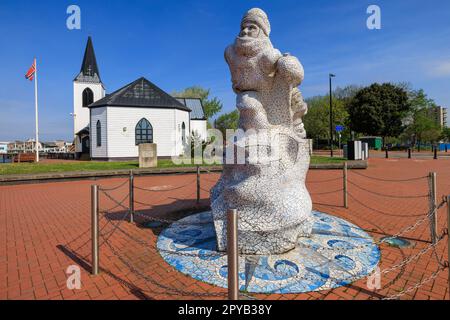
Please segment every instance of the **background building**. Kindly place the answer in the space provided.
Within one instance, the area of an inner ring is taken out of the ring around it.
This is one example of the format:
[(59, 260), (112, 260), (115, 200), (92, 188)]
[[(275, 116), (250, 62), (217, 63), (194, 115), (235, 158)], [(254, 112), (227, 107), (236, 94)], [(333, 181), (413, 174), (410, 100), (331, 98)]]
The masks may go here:
[(7, 154), (8, 152), (8, 146), (9, 142), (0, 142), (0, 154)]
[(428, 110), (428, 115), (436, 124), (442, 128), (447, 127), (447, 109), (443, 107), (437, 106), (435, 107), (430, 107)]

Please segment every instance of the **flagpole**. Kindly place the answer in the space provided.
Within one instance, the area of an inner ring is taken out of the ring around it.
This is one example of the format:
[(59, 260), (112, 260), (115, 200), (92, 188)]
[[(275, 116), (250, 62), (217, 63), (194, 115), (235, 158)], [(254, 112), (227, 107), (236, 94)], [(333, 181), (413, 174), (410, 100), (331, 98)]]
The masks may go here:
[(38, 86), (37, 82), (38, 80), (37, 63), (37, 60), (36, 57), (34, 61), (35, 65), (35, 78), (34, 76), (35, 84), (35, 123), (36, 129), (35, 127), (36, 132), (36, 136), (35, 143), (36, 141), (35, 147), (36, 157), (36, 161), (38, 164), (39, 160), (39, 141), (38, 122), (38, 94), (37, 90)]

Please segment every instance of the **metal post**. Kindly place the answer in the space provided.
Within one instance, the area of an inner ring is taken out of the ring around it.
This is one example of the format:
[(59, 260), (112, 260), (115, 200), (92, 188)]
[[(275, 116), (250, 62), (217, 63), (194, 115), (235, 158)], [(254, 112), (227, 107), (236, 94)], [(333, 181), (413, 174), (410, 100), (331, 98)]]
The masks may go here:
[(411, 148), (408, 148), (408, 159), (411, 159), (412, 157), (412, 153)]
[[(447, 233), (448, 245), (448, 262), (450, 262), (450, 195), (448, 195), (447, 198), (447, 227), (448, 235)], [(448, 279), (448, 290), (450, 290), (450, 268), (449, 266), (448, 271), (449, 272)], [(450, 299), (450, 291), (449, 293), (449, 301)]]
[(345, 162), (343, 168), (343, 197), (344, 207), (347, 208), (348, 208), (348, 204), (347, 187), (348, 189), (347, 182), (347, 177), (348, 171), (347, 173), (348, 167), (347, 162)]
[(388, 148), (386, 145), (385, 150), (385, 158), (388, 159), (389, 157)]
[(438, 149), (436, 145), (434, 148), (434, 160), (437, 160), (438, 158)]
[(430, 193), (430, 210), (432, 213), (430, 219), (430, 224), (432, 243), (436, 243), (438, 235), (437, 228), (438, 228), (437, 211), (436, 209), (437, 205), (437, 189), (436, 178), (437, 176), (435, 172), (431, 172), (429, 175)]
[(236, 209), (229, 209), (227, 213), (227, 249), (228, 271), (228, 300), (239, 300), (239, 268), (238, 241), (238, 214)]
[(332, 159), (334, 155), (333, 148), (333, 111), (332, 92), (332, 78), (336, 76), (333, 74), (329, 74), (329, 81), (330, 107), (330, 124), (329, 122), (330, 129), (329, 127), (330, 133), (330, 153)]
[(197, 204), (201, 203), (200, 202), (200, 167), (201, 166), (197, 165)]
[(92, 275), (97, 275), (99, 272), (99, 213), (99, 206), (98, 189), (98, 185), (92, 185), (91, 188), (91, 234), (92, 246), (91, 250), (92, 256), (92, 272), (91, 270)]
[(129, 220), (131, 224), (132, 223), (134, 222), (134, 177), (133, 172), (134, 171), (130, 170), (129, 183), (129, 212), (130, 216)]

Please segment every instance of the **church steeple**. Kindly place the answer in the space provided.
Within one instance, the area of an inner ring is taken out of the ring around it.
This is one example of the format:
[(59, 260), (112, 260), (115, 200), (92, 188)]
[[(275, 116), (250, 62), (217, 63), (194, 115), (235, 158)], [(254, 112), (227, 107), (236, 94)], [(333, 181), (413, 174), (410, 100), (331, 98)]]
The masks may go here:
[(74, 81), (88, 82), (95, 83), (100, 83), (101, 81), (97, 63), (93, 46), (91, 37), (89, 35), (88, 39), (80, 72)]

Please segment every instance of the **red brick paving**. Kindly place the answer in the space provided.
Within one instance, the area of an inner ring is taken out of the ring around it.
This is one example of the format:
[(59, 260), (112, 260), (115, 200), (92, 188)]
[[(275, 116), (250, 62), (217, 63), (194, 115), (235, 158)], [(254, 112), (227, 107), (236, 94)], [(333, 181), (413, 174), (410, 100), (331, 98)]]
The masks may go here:
[[(101, 222), (102, 232), (107, 238), (110, 233), (108, 242), (114, 250), (121, 254), (122, 262), (105, 243), (101, 248), (100, 264), (102, 269), (100, 275), (94, 277), (90, 275), (90, 233), (90, 185), (95, 183), (107, 188), (119, 185), (124, 179), (104, 179), (106, 180), (49, 183), (28, 185), (0, 186), (0, 299), (213, 299), (224, 298), (227, 290), (194, 280), (176, 271), (162, 259), (155, 249), (155, 244), (158, 233), (157, 229), (148, 229), (120, 220), (124, 215), (124, 209), (118, 208), (104, 216)], [(427, 179), (407, 182), (384, 182), (367, 178), (360, 175), (392, 180), (426, 176), (430, 170), (438, 173), (438, 195), (450, 194), (450, 161), (442, 160), (372, 159), (368, 170), (349, 173), (349, 209), (342, 208), (342, 192), (323, 194), (342, 187), (342, 180), (324, 182), (341, 176), (342, 171), (310, 171), (307, 184), (313, 198), (315, 209), (340, 216), (364, 228), (377, 240), (386, 235), (392, 235), (414, 223), (428, 211), (428, 198), (396, 199), (369, 193), (365, 189), (381, 194), (406, 196), (413, 195), (422, 196), (428, 193)], [(395, 294), (430, 276), (439, 266), (432, 251), (405, 266), (382, 276), (382, 290), (372, 292), (366, 288), (366, 280), (361, 280), (348, 286), (329, 291), (287, 295), (254, 295), (259, 299), (378, 299)], [(157, 192), (136, 191), (135, 200), (149, 205), (136, 204), (135, 208), (151, 216), (173, 219), (183, 215), (168, 213), (196, 206), (195, 174), (166, 176), (136, 177), (135, 184), (141, 187), (161, 190)], [(424, 223), (415, 230), (405, 235), (414, 243), (415, 247), (398, 249), (382, 245), (381, 270), (395, 265), (429, 245), (429, 225)], [(436, 279), (405, 295), (401, 299), (448, 299), (448, 269), (440, 273)], [(66, 286), (66, 268), (71, 265), (81, 266), (82, 290), (69, 290)], [(208, 190), (218, 178), (218, 174), (202, 175), (202, 189)], [(436, 253), (442, 261), (447, 261), (447, 237), (437, 246)], [(119, 189), (108, 193), (116, 199), (123, 199), (128, 189), (126, 185)], [(446, 207), (439, 210), (439, 230), (446, 228)], [(114, 207), (114, 203), (103, 195), (100, 200), (102, 210)], [(208, 192), (202, 191), (201, 207), (208, 206)], [(164, 188), (168, 189), (186, 184), (182, 189), (163, 192)], [(126, 236), (122, 230), (131, 235), (136, 241)], [(368, 209), (355, 200), (356, 199), (372, 209)], [(149, 245), (143, 246), (139, 241), (144, 241)], [(117, 223), (120, 229), (114, 229)]]

